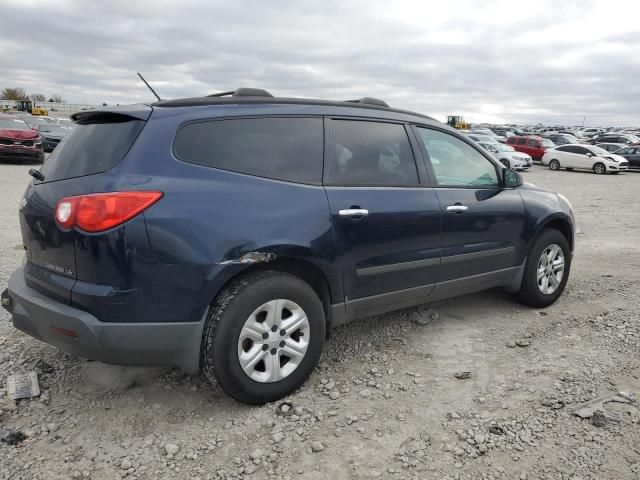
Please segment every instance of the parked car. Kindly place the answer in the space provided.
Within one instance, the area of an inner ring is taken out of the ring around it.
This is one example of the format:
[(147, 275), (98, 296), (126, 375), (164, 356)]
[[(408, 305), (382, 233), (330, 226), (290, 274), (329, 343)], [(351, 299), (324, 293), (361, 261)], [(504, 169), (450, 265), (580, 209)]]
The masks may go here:
[(596, 146), (574, 144), (576, 145), (563, 145), (546, 151), (542, 159), (542, 165), (548, 165), (551, 170), (558, 170), (563, 167), (568, 170), (581, 169), (592, 170), (595, 174), (613, 173), (617, 173), (628, 170), (628, 161), (623, 157), (609, 152)]
[(43, 140), (44, 152), (52, 152), (53, 150), (64, 137), (70, 132), (69, 128), (58, 125), (58, 124), (53, 123), (51, 124), (42, 124), (38, 126), (38, 130), (39, 130), (42, 136)]
[(574, 144), (580, 143), (580, 141), (575, 137), (571, 135), (562, 134), (556, 133), (552, 133), (548, 134), (542, 134), (541, 137), (552, 141), (555, 145)]
[(328, 329), (350, 320), (493, 287), (504, 287), (535, 308), (547, 307), (561, 295), (569, 276), (574, 245), (574, 218), (569, 201), (561, 195), (523, 184), (522, 175), (504, 167), (474, 142), (430, 117), (388, 107), (383, 101), (368, 98), (350, 102), (276, 98), (263, 90), (241, 89), (230, 95), (160, 101), (154, 104), (96, 108), (74, 114), (75, 127), (34, 176), (21, 201), (19, 216), (26, 257), (24, 266), (13, 272), (1, 303), (12, 315), (14, 327), (72, 354), (112, 363), (177, 366), (194, 375), (199, 371), (237, 400), (256, 404), (273, 401), (291, 393), (309, 377), (318, 362)]
[(498, 135), (490, 129), (488, 128), (475, 128), (469, 132), (470, 134), (481, 135), (485, 135), (489, 137), (492, 137), (495, 141), (503, 143), (504, 142), (506, 138), (503, 136)]
[(511, 146), (516, 150), (528, 154), (535, 160), (541, 160), (542, 157), (546, 149), (552, 148), (556, 145), (548, 139), (544, 139), (538, 136), (527, 136), (523, 137), (509, 137), (506, 142), (506, 143)]
[(496, 137), (482, 134), (469, 133), (465, 133), (465, 136), (477, 143), (494, 143), (499, 144), (498, 139), (497, 141)]
[(516, 135), (509, 129), (500, 127), (493, 127), (488, 130), (491, 130), (498, 138), (505, 139), (508, 137)]
[(0, 159), (24, 160), (36, 163), (42, 163), (44, 159), (44, 155), (42, 141), (38, 132), (32, 129), (21, 119), (10, 115), (0, 114)]
[(479, 145), (490, 153), (493, 157), (499, 161), (507, 168), (512, 168), (515, 170), (523, 170), (532, 166), (532, 158), (527, 154), (515, 151), (515, 149), (511, 146), (499, 143), (491, 143), (479, 142)]
[(635, 144), (640, 143), (640, 139), (634, 135), (626, 134), (612, 134), (608, 133), (608, 134), (599, 135), (589, 140), (588, 143), (594, 144), (603, 143), (616, 143), (622, 146), (629, 144)]
[(640, 145), (638, 146), (628, 146), (618, 150), (615, 153), (615, 155), (623, 157), (629, 162), (628, 169), (640, 169)]
[(618, 143), (597, 143), (596, 146), (605, 150), (611, 153), (615, 153), (616, 152), (622, 148), (624, 148), (624, 146)]

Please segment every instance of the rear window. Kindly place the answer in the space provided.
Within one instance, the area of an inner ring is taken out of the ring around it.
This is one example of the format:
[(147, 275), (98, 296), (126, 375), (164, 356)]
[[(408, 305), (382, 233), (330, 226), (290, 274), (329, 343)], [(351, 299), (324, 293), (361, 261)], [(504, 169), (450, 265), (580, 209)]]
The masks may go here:
[(146, 122), (126, 116), (109, 114), (101, 117), (94, 117), (89, 124), (78, 124), (63, 139), (45, 162), (41, 170), (47, 182), (100, 173), (110, 169), (120, 162), (134, 143)]
[(257, 176), (301, 183), (321, 183), (323, 163), (323, 121), (319, 118), (266, 118), (214, 120), (187, 124), (178, 131), (174, 144), (174, 152), (177, 158), (186, 162)]

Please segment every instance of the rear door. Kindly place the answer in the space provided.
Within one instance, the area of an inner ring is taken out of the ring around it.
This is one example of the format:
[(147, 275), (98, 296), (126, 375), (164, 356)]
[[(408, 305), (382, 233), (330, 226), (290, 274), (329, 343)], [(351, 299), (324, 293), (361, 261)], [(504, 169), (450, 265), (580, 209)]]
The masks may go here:
[(634, 168), (640, 168), (640, 147), (629, 147), (630, 151), (628, 155), (623, 155), (628, 159), (629, 163), (629, 167)]
[(103, 172), (118, 164), (135, 141), (151, 111), (149, 107), (141, 107), (135, 115), (110, 112), (83, 112), (78, 118), (78, 123), (46, 160), (41, 169), (44, 180), (32, 180), (25, 193), (19, 208), (20, 225), (27, 262), (24, 269), (26, 283), (38, 291), (61, 302), (69, 303), (73, 286), (77, 277), (75, 250), (76, 231), (62, 231), (56, 223), (54, 215), (57, 203), (61, 198), (93, 192)]
[(540, 160), (544, 152), (541, 145), (540, 141), (536, 139), (529, 138), (526, 145), (529, 151), (527, 152), (534, 158)]
[(435, 128), (419, 126), (416, 130), (431, 176), (435, 181), (435, 189), (443, 216), (441, 248), (441, 264), (438, 270), (436, 291), (433, 295), (439, 296), (442, 288), (446, 295), (463, 293), (502, 284), (524, 260), (526, 254), (525, 215), (524, 203), (517, 189), (501, 187), (502, 168), (471, 145), (452, 134)]
[(330, 207), (333, 229), (341, 266), (348, 314), (355, 316), (363, 316), (383, 310), (389, 310), (424, 299), (432, 290), (435, 279), (435, 271), (440, 259), (439, 243), (441, 214), (438, 200), (433, 190), (420, 182), (426, 178), (424, 164), (417, 164), (415, 158), (416, 142), (407, 126), (401, 123), (336, 118), (328, 122), (325, 160), (324, 183)]

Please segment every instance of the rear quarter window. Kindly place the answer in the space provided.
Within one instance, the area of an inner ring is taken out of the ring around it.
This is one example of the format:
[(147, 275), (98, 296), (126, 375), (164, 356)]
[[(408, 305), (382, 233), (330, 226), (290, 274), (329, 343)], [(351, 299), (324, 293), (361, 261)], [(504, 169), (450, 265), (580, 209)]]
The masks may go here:
[(202, 121), (186, 124), (178, 130), (174, 143), (174, 153), (177, 158), (185, 162), (251, 175), (293, 182), (319, 184), (322, 180), (323, 156), (323, 121), (319, 118), (278, 118), (266, 117)]

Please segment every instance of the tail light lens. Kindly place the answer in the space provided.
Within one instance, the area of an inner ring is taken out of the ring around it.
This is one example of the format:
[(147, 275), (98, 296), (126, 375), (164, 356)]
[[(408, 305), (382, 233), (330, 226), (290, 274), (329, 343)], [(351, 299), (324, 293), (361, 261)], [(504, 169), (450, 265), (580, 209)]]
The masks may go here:
[(101, 193), (61, 198), (57, 205), (55, 215), (57, 224), (63, 229), (68, 230), (76, 227), (87, 232), (101, 232), (115, 227), (134, 217), (155, 203), (164, 195), (160, 191), (132, 191), (130, 192), (119, 192)]

